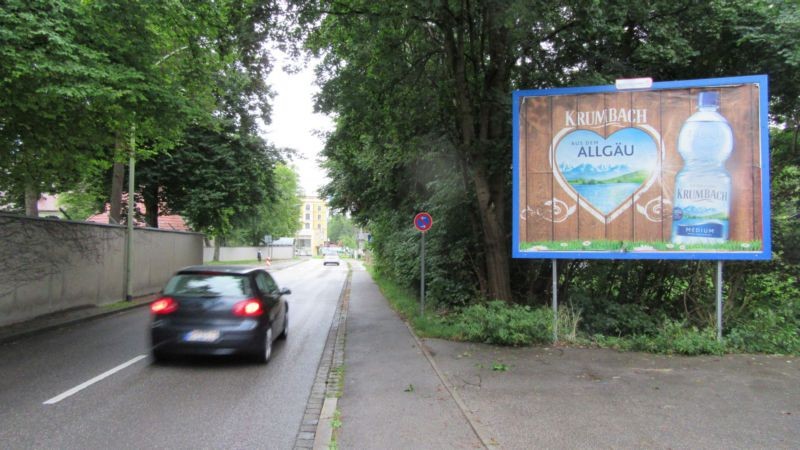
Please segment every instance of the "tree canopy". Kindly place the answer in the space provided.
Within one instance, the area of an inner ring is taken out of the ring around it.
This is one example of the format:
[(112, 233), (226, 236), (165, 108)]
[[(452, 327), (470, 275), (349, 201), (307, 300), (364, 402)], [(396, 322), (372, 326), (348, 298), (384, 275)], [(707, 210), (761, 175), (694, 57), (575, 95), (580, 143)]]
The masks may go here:
[[(231, 229), (230, 221), (237, 214), (257, 211), (258, 202), (281, 196), (275, 190), (273, 170), (286, 153), (273, 148), (258, 136), (258, 122), (269, 122), (271, 92), (265, 81), (272, 66), (266, 41), (278, 32), (276, 4), (251, 0), (227, 0), (216, 2), (164, 2), (105, 0), (86, 1), (68, 0), (22, 2), (9, 0), (0, 12), (0, 169), (0, 189), (6, 201), (28, 205), (28, 214), (36, 216), (35, 205), (40, 193), (73, 191), (73, 199), (82, 198), (82, 204), (111, 202), (111, 217), (120, 222), (124, 166), (132, 150), (141, 167), (135, 197), (147, 203), (148, 223), (156, 227), (158, 210), (183, 213), (199, 230), (219, 232)], [(224, 172), (203, 165), (218, 160), (222, 165), (245, 164)], [(188, 166), (194, 169), (182, 180), (173, 176)], [(200, 175), (212, 177), (207, 183), (200, 183)]]

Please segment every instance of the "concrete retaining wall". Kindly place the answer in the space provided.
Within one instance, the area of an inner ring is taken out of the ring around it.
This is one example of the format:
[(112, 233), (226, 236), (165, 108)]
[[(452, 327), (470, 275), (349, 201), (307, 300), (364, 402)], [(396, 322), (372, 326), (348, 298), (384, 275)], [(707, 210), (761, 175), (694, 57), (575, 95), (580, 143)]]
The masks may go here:
[[(259, 249), (264, 257), (271, 255), (272, 260), (277, 260), (292, 259), (294, 256), (294, 249), (290, 246), (278, 246), (268, 247), (220, 247), (220, 261), (235, 261), (256, 260)], [(203, 261), (213, 261), (214, 247), (205, 247), (203, 250)]]
[[(121, 226), (47, 219), (39, 219), (0, 214), (0, 326), (23, 321), (42, 315), (79, 306), (114, 303), (125, 299), (125, 227)], [(202, 263), (203, 234), (138, 228), (134, 232), (133, 295), (138, 296), (157, 292), (178, 268)]]

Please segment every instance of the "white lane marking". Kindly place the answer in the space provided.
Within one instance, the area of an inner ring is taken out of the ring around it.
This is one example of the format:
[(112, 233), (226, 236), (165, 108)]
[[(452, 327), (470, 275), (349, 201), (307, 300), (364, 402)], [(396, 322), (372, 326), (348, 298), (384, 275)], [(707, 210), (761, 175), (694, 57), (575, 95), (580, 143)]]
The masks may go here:
[(140, 355), (132, 359), (97, 376), (63, 393), (44, 402), (45, 405), (51, 405), (59, 402), (94, 384), (128, 367), (148, 357), (145, 355)]

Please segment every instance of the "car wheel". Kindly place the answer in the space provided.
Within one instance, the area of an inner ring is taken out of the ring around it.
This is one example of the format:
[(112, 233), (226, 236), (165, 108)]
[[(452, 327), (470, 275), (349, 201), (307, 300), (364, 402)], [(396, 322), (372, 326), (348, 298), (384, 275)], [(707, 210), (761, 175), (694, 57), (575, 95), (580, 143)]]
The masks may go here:
[(166, 361), (166, 355), (161, 351), (155, 350), (151, 350), (151, 355), (153, 362), (157, 363), (162, 363)]
[(288, 322), (289, 324), (288, 317), (288, 311), (286, 312), (284, 321), (282, 333), (279, 335), (278, 339), (285, 340), (288, 336)]
[(271, 357), (272, 349), (272, 329), (270, 325), (265, 334), (264, 338), (264, 342), (263, 346), (261, 350), (257, 355), (257, 362), (264, 364), (268, 363)]

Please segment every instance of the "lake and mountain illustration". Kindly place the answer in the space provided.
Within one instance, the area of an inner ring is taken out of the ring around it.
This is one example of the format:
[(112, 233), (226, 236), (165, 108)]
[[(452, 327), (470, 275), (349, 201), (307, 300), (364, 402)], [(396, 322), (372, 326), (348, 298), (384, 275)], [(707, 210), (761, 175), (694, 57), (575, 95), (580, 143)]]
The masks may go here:
[(688, 206), (680, 209), (681, 218), (700, 219), (713, 219), (726, 220), (728, 219), (728, 215), (724, 213), (720, 213), (718, 208), (709, 208), (694, 206)]
[(608, 215), (634, 193), (650, 178), (657, 167), (658, 153), (655, 141), (645, 132), (636, 128), (626, 128), (611, 134), (607, 139), (590, 130), (578, 130), (568, 133), (556, 146), (556, 164), (562, 176), (576, 192), (604, 215)]

